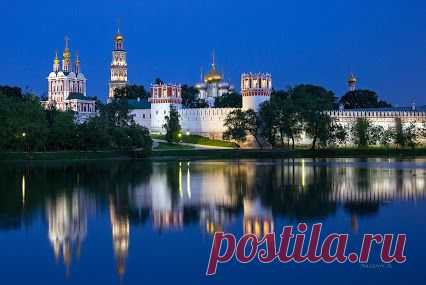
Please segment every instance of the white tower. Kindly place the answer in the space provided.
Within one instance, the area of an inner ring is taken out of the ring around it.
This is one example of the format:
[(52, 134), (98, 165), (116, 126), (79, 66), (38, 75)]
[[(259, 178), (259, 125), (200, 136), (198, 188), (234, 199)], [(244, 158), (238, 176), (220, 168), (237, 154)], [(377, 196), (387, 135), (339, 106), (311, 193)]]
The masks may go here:
[(151, 131), (159, 133), (164, 133), (165, 131), (163, 127), (165, 123), (165, 117), (169, 115), (171, 106), (177, 110), (181, 109), (182, 104), (181, 91), (181, 85), (163, 84), (155, 84), (151, 86), (151, 97), (148, 99), (151, 104)]
[(267, 73), (255, 73), (257, 74), (249, 73), (243, 73), (241, 76), (241, 82), (242, 104), (242, 109), (247, 110), (251, 109), (258, 113), (261, 104), (266, 101), (269, 101), (272, 91), (272, 78), (271, 74)]
[(111, 101), (114, 96), (115, 89), (120, 88), (126, 87), (128, 83), (127, 74), (127, 69), (126, 52), (124, 49), (124, 38), (118, 29), (117, 33), (114, 37), (114, 49), (112, 53), (112, 59), (110, 71), (109, 92), (108, 97), (108, 101)]
[(357, 79), (353, 73), (351, 73), (349, 77), (347, 83), (348, 81), (348, 87), (350, 92), (355, 91), (357, 88)]

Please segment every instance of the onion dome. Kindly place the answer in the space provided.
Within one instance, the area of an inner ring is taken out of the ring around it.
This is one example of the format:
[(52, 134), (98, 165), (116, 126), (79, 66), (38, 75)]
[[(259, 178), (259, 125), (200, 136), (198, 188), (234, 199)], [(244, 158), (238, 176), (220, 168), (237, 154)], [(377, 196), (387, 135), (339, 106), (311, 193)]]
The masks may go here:
[(121, 34), (119, 30), (118, 30), (114, 37), (114, 41), (116, 42), (120, 42), (124, 40), (124, 38), (122, 34)]
[(229, 83), (225, 82), (221, 82), (223, 83), (219, 83), (218, 87), (221, 89), (229, 89), (230, 86)]
[(214, 83), (219, 82), (222, 80), (222, 76), (221, 75), (216, 69), (216, 67), (214, 63), (213, 62), (210, 70), (206, 76), (204, 78), (205, 83)]
[(351, 73), (348, 79), (348, 83), (350, 84), (354, 84), (357, 83), (357, 79), (353, 73)]
[(199, 90), (203, 90), (207, 88), (207, 87), (205, 83), (199, 83), (195, 85), (195, 88)]
[(55, 54), (54, 63), (55, 65), (59, 65), (60, 62), (59, 61), (58, 53), (56, 50)]
[(212, 62), (210, 71), (207, 74), (204, 78), (204, 81), (206, 84), (211, 83), (216, 83), (221, 81), (222, 79), (222, 75), (216, 70), (215, 59), (215, 54), (213, 50), (212, 58)]

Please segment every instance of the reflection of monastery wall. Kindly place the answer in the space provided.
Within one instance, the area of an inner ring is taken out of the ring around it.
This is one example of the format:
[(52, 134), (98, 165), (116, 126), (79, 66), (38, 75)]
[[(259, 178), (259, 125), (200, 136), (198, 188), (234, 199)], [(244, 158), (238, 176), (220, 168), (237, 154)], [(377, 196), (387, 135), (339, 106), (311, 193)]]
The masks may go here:
[[(189, 217), (191, 222), (199, 221), (200, 227), (208, 233), (225, 230), (242, 213), (242, 229), (244, 233), (251, 233), (260, 237), (274, 230), (274, 214), (271, 208), (280, 203), (292, 207), (285, 199), (290, 198), (290, 203), (299, 204), (299, 197), (304, 204), (306, 198), (314, 198), (319, 205), (380, 202), (389, 200), (426, 199), (426, 171), (422, 168), (404, 168), (404, 162), (377, 160), (360, 161), (351, 159), (332, 159), (333, 163), (325, 164), (324, 160), (299, 159), (298, 160), (226, 162), (214, 161), (194, 162), (154, 163), (151, 177), (137, 185), (132, 181), (125, 187), (110, 196), (109, 204), (113, 253), (115, 257), (117, 273), (122, 276), (125, 272), (128, 257), (133, 213), (146, 209), (150, 210), (152, 226), (158, 230), (181, 229)], [(88, 210), (91, 206), (91, 198), (78, 189), (69, 195), (63, 194), (48, 200), (46, 204), (46, 211), (49, 228), (49, 238), (57, 258), (63, 257), (64, 262), (69, 268), (73, 254), (79, 256), (79, 249), (87, 234)], [(276, 196), (270, 196), (278, 201), (266, 202), (265, 191)], [(352, 214), (354, 228), (357, 227), (356, 214)], [(388, 163), (402, 164), (399, 167), (390, 167)], [(420, 165), (425, 160), (417, 160)], [(370, 163), (370, 168), (366, 168), (366, 163)]]
[(333, 187), (329, 197), (330, 201), (349, 202), (380, 201), (393, 200), (408, 200), (426, 197), (425, 187), (426, 177), (424, 169), (418, 169), (414, 171), (401, 169), (402, 170), (390, 169), (369, 169), (367, 173), (363, 174), (357, 173), (361, 169), (353, 168), (347, 168), (345, 171), (346, 173)]

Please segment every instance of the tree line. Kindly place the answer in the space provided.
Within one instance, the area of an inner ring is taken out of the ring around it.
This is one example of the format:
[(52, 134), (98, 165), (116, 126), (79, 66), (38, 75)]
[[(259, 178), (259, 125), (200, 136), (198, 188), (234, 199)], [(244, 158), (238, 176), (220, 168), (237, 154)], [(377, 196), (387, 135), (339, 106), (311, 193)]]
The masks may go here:
[(102, 150), (151, 149), (152, 142), (147, 129), (136, 125), (131, 117), (125, 100), (114, 100), (111, 104), (103, 105), (97, 102), (98, 114), (81, 125), (75, 123), (75, 112), (60, 112), (53, 107), (48, 109), (43, 109), (37, 96), (27, 93), (23, 93), (21, 89), (16, 87), (0, 86), (0, 151), (51, 151), (74, 150)]
[[(352, 127), (344, 127), (328, 115), (327, 111), (336, 109), (338, 105), (343, 105), (347, 108), (355, 108), (388, 107), (392, 106), (384, 101), (380, 101), (375, 93), (367, 90), (349, 92), (338, 101), (333, 92), (320, 86), (310, 85), (298, 85), (287, 90), (274, 91), (271, 96), (270, 101), (263, 103), (257, 115), (253, 110), (244, 111), (240, 109), (233, 110), (226, 118), (224, 125), (226, 129), (223, 139), (245, 142), (248, 135), (253, 136), (259, 146), (266, 143), (275, 146), (284, 146), (294, 148), (297, 140), (302, 139), (306, 135), (312, 139), (311, 148), (326, 147), (344, 145), (352, 141), (360, 147), (366, 147), (372, 145), (387, 145), (394, 144), (400, 146), (409, 146), (414, 147), (425, 134), (424, 130), (416, 130), (415, 126), (404, 127), (400, 120), (396, 128), (386, 130), (382, 127), (374, 125), (366, 119), (359, 119)], [(354, 98), (354, 94), (360, 97)]]

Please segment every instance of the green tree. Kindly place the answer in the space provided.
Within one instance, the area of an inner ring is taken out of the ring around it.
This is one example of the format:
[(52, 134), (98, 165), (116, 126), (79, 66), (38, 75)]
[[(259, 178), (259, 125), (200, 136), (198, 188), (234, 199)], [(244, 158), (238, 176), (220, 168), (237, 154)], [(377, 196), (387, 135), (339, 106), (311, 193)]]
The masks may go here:
[(368, 119), (364, 118), (358, 118), (352, 130), (354, 136), (354, 140), (355, 144), (359, 147), (367, 147), (369, 144), (370, 140), (370, 136), (371, 130), (370, 132), (371, 127), (371, 123)]
[(131, 125), (133, 122), (133, 117), (129, 113), (128, 103), (127, 98), (114, 98), (110, 103), (101, 107), (100, 112), (100, 116), (107, 121), (108, 125), (111, 127), (115, 126), (116, 127), (122, 127)]
[(380, 144), (384, 146), (388, 146), (394, 142), (395, 138), (395, 130), (392, 128), (387, 128), (383, 133), (381, 138), (380, 139)]
[(245, 142), (246, 140), (247, 135), (246, 130), (247, 129), (246, 124), (246, 116), (245, 112), (240, 109), (236, 109), (229, 113), (225, 119), (224, 126), (226, 130), (223, 134), (223, 138), (226, 140), (234, 140), (240, 142)]
[(395, 143), (397, 146), (402, 147), (406, 145), (406, 141), (405, 139), (403, 127), (402, 122), (400, 118), (396, 118), (395, 122), (396, 126), (395, 131)]
[(326, 113), (326, 111), (330, 110), (334, 107), (335, 98), (334, 93), (322, 87), (313, 85), (299, 85), (289, 90), (289, 93), (294, 103), (297, 107), (304, 122), (305, 131), (312, 139), (312, 149), (315, 149), (319, 137), (325, 137), (324, 132), (327, 132), (327, 127), (330, 122), (330, 117)]
[(381, 126), (376, 126), (372, 125), (369, 129), (368, 132), (369, 130), (368, 138), (369, 136), (369, 145), (374, 145), (381, 144), (381, 142), (385, 132), (385, 129)]
[(30, 94), (23, 94), (20, 88), (5, 86), (0, 86), (0, 149), (7, 150), (21, 150), (25, 151), (42, 150), (46, 149), (46, 136), (48, 131), (47, 126), (46, 117), (37, 96)]
[(357, 90), (351, 91), (346, 93), (345, 95), (340, 98), (339, 103), (343, 105), (345, 109), (366, 108), (381, 108), (392, 107), (392, 105), (384, 101), (379, 100), (378, 95), (374, 91), (368, 90)]
[(52, 150), (63, 150), (72, 149), (76, 147), (77, 139), (77, 134), (76, 125), (74, 121), (75, 116), (74, 112), (61, 112), (56, 109), (51, 107), (45, 111), (47, 120), (48, 133), (47, 138), (47, 149)]
[(117, 98), (137, 99), (138, 98), (142, 99), (146, 99), (149, 97), (149, 93), (148, 93), (143, 85), (128, 85), (122, 88), (118, 88), (114, 90), (114, 97)]
[(418, 134), (416, 128), (416, 126), (412, 123), (404, 129), (404, 135), (405, 139), (404, 139), (408, 147), (415, 148), (418, 143), (417, 138), (418, 140)]
[(327, 145), (343, 145), (347, 143), (348, 135), (346, 128), (341, 125), (336, 123), (337, 122), (332, 121), (329, 126), (327, 135), (325, 139), (327, 143)]
[(287, 92), (283, 91), (274, 91), (270, 100), (262, 104), (259, 113), (260, 120), (262, 121), (262, 135), (267, 141), (275, 146), (278, 133), (283, 146), (284, 144), (284, 139), (287, 138), (292, 141), (292, 147), (294, 150), (295, 141), (303, 130), (302, 117), (301, 117), (299, 108), (294, 102)]
[(198, 90), (193, 86), (189, 86), (185, 84), (181, 86), (181, 89), (182, 105), (187, 108), (192, 108), (197, 99), (198, 94)]
[[(261, 136), (269, 143), (275, 147), (277, 138), (278, 130), (278, 119), (277, 121), (279, 111), (276, 105), (272, 102), (273, 97), (271, 97), (271, 100), (263, 103), (262, 104), (259, 111), (259, 116), (262, 123)], [(284, 144), (284, 141), (281, 142)]]
[(169, 116), (165, 117), (166, 122), (163, 126), (166, 131), (166, 135), (165, 137), (168, 142), (178, 142), (180, 139), (181, 132), (181, 127), (179, 121), (179, 114), (177, 110), (172, 106), (171, 105)]
[(216, 97), (215, 100), (214, 107), (217, 108), (241, 108), (242, 106), (242, 96), (239, 94), (235, 92), (231, 92), (231, 93), (224, 94), (221, 96)]
[(245, 122), (244, 121), (245, 128), (248, 133), (254, 137), (258, 145), (262, 148), (262, 143), (261, 143), (259, 138), (261, 125), (260, 121), (255, 111), (250, 109), (244, 112)]

